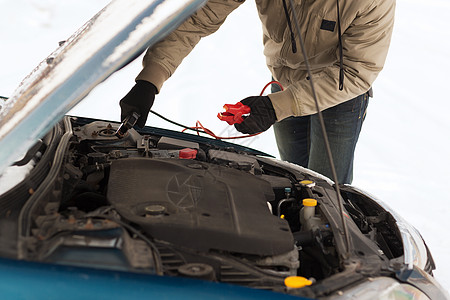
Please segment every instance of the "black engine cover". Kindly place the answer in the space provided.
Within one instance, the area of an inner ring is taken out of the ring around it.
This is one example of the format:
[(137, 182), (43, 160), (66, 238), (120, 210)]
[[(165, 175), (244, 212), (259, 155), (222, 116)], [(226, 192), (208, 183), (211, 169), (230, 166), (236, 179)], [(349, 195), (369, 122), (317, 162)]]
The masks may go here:
[(293, 237), (287, 222), (271, 214), (266, 202), (274, 199), (273, 190), (268, 182), (255, 175), (223, 166), (190, 160), (170, 159), (128, 158), (113, 161), (111, 167), (107, 195), (110, 202), (124, 218), (142, 227), (144, 231), (154, 238), (177, 245), (203, 251), (212, 249), (225, 251), (269, 256), (285, 253), (292, 250), (294, 246)]

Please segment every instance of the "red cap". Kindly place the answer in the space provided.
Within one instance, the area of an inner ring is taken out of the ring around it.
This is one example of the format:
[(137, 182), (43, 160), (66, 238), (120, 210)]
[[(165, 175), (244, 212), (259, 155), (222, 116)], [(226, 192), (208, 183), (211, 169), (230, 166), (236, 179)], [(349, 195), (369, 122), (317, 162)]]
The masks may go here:
[(188, 148), (184, 148), (179, 151), (179, 158), (182, 159), (195, 159), (198, 151), (195, 149)]

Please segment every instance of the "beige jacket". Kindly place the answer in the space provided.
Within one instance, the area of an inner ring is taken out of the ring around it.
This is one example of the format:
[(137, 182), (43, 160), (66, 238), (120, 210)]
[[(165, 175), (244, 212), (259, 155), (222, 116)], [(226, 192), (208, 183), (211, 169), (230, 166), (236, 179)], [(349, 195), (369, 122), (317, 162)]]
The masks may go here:
[[(342, 91), (339, 90), (339, 60), (336, 0), (294, 0), (296, 14), (300, 24), (301, 33), (309, 60), (316, 93), (321, 111), (351, 99), (368, 91), (378, 74), (382, 70), (387, 54), (392, 33), (394, 20), (395, 0), (340, 0), (341, 25), (343, 49), (344, 87)], [(275, 109), (278, 121), (292, 115), (299, 116), (314, 114), (316, 110), (309, 80), (306, 73), (305, 62), (301, 50), (297, 31), (293, 25), (298, 51), (294, 55), (291, 45), (290, 33), (284, 12), (282, 0), (255, 0), (263, 27), (264, 52), (267, 64), (274, 78), (285, 87), (284, 91), (269, 95)], [(243, 2), (238, 0), (209, 0), (206, 5), (166, 38), (147, 51), (143, 61), (143, 69), (136, 79), (152, 82), (160, 90), (163, 84), (173, 73), (184, 57), (188, 55), (201, 38), (215, 32), (221, 25), (227, 16)], [(293, 23), (292, 10), (287, 0), (290, 16)]]

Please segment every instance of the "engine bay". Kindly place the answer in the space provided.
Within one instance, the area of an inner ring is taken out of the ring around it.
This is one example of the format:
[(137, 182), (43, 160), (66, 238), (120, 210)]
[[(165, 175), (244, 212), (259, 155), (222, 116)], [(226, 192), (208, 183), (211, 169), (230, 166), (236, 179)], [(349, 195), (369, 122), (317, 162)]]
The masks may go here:
[[(340, 243), (341, 239), (336, 239), (335, 204), (329, 200), (332, 188), (327, 181), (308, 173), (288, 169), (263, 156), (253, 154), (234, 147), (198, 142), (190, 134), (182, 138), (162, 135), (157, 132), (129, 130), (121, 139), (115, 135), (118, 124), (104, 121), (88, 121), (74, 117), (67, 117), (42, 142), (47, 145), (41, 160), (48, 154), (53, 161), (47, 176), (21, 209), (19, 217), (17, 252), (20, 259), (76, 266), (203, 279), (286, 293), (285, 277), (300, 276), (306, 278), (310, 285), (324, 280), (345, 270)], [(397, 231), (383, 234), (392, 238), (377, 242), (377, 223), (389, 225), (390, 220), (374, 207), (371, 213), (379, 216), (368, 220), (348, 191), (346, 207), (351, 217), (370, 240), (361, 242), (363, 255), (387, 256), (374, 243), (381, 244), (391, 259), (401, 254)]]

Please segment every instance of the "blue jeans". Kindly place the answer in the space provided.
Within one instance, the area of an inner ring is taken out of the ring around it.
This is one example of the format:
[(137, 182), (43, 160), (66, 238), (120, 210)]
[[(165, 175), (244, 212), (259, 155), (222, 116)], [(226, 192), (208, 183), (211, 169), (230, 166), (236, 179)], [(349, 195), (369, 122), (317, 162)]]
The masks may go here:
[[(274, 130), (277, 144), (281, 159), (306, 167), (333, 179), (320, 125), (318, 113), (310, 116), (294, 117), (290, 117), (274, 124)], [(351, 183), (353, 178), (353, 167), (354, 153), (356, 145), (366, 113), (369, 97), (369, 92), (355, 98), (335, 106), (322, 111), (325, 125), (334, 163), (336, 169), (337, 177), (339, 183)]]

